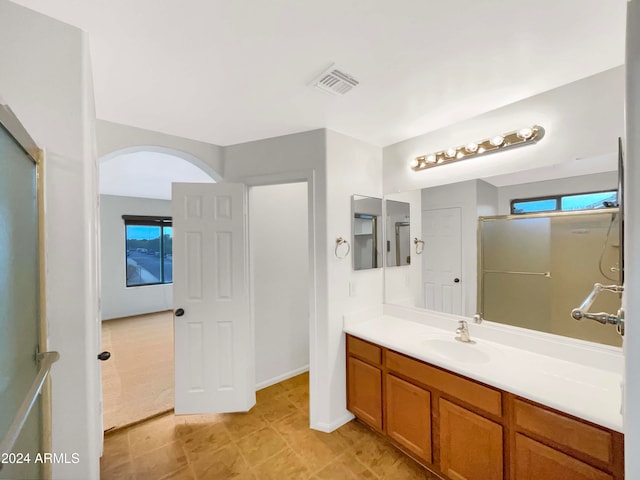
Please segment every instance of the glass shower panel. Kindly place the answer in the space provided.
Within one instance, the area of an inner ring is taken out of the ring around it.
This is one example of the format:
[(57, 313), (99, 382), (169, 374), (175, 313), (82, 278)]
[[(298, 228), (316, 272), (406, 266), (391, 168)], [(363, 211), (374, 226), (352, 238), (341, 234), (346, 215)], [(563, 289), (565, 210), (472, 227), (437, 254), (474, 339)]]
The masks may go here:
[[(618, 346), (621, 346), (621, 338), (613, 327), (588, 320), (576, 321), (568, 317), (568, 312), (582, 303), (593, 288), (595, 282), (606, 285), (619, 284), (618, 258), (619, 240), (618, 213), (602, 213), (587, 215), (553, 217), (551, 221), (551, 268), (553, 272), (551, 283), (553, 294), (550, 299), (551, 315), (552, 320), (550, 332), (561, 335)], [(588, 311), (595, 312), (607, 312), (615, 314), (621, 305), (620, 295), (610, 292), (602, 292)]]
[(547, 324), (550, 320), (550, 307), (549, 303), (550, 289), (549, 277), (545, 275), (550, 269), (550, 220), (546, 218), (528, 218), (513, 220), (500, 219), (484, 221), (482, 227), (482, 282), (481, 301), (483, 318), (524, 328), (540, 330), (549, 328)]
[[(483, 318), (491, 321), (620, 347), (622, 341), (615, 328), (587, 320), (577, 321), (570, 316), (571, 310), (581, 304), (597, 282), (604, 284), (619, 284), (619, 242), (618, 213), (609, 211), (516, 218), (510, 217), (482, 219), (480, 224), (481, 238), (481, 282), (479, 292), (479, 303)], [(593, 312), (610, 312), (615, 314), (620, 307), (620, 295), (604, 291), (589, 310)]]
[[(35, 353), (39, 340), (39, 263), (36, 165), (4, 128), (0, 125), (0, 406), (0, 438), (4, 437), (28, 391), (37, 374), (38, 367), (35, 361)], [(0, 470), (0, 479), (36, 479), (42, 477), (41, 464), (35, 463), (35, 455), (41, 451), (41, 408), (39, 399), (30, 414), (13, 450), (15, 454), (30, 454), (30, 463), (5, 463)]]

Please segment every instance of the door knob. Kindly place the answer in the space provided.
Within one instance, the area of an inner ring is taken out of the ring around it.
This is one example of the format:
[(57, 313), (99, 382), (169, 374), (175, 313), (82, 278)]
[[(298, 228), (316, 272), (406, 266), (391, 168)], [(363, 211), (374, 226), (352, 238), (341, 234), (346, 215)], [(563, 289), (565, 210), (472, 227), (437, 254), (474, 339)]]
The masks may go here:
[(460, 281), (460, 279), (458, 278), (454, 278), (454, 283), (459, 283)]
[(184, 309), (180, 308), (179, 308), (175, 310), (175, 316), (178, 317), (183, 316), (185, 312), (184, 313)]
[(105, 361), (109, 359), (111, 355), (111, 353), (107, 351), (104, 351), (97, 355), (97, 358), (102, 361)]

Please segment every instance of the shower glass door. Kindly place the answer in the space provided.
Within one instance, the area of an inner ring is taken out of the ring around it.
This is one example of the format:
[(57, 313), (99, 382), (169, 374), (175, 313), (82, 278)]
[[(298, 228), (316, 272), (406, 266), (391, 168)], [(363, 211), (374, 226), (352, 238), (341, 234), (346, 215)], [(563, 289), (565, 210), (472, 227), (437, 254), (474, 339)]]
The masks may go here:
[[(38, 217), (36, 165), (4, 127), (0, 126), (0, 439), (4, 438), (38, 371), (35, 354), (39, 339), (40, 324), (39, 315), (39, 262)], [(42, 479), (41, 463), (36, 463), (36, 455), (41, 451), (42, 435), (41, 406), (39, 398), (29, 415), (12, 452), (1, 459), (5, 462), (0, 469), (0, 479)]]

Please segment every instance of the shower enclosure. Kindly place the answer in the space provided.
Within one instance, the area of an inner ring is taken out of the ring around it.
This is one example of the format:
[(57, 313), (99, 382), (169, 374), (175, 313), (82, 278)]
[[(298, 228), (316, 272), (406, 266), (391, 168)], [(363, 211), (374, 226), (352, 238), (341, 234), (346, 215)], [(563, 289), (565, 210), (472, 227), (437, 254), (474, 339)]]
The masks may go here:
[(37, 388), (35, 380), (42, 376), (41, 366), (51, 361), (51, 357), (40, 355), (39, 349), (41, 333), (40, 310), (40, 266), (38, 189), (37, 164), (32, 155), (28, 154), (13, 136), (17, 130), (5, 125), (7, 120), (15, 126), (7, 107), (0, 105), (0, 407), (0, 479), (35, 479), (44, 477), (43, 464), (37, 461), (37, 455), (43, 451), (42, 414), (41, 397), (38, 393), (47, 374)]
[[(571, 317), (572, 309), (581, 304), (597, 282), (604, 284), (619, 284), (620, 274), (618, 208), (610, 208), (599, 210), (479, 218), (479, 281), (478, 298), (479, 314), (487, 320), (620, 347), (622, 341), (615, 328), (587, 320), (577, 321)], [(603, 292), (589, 311), (596, 312), (616, 312), (622, 302), (619, 293)]]

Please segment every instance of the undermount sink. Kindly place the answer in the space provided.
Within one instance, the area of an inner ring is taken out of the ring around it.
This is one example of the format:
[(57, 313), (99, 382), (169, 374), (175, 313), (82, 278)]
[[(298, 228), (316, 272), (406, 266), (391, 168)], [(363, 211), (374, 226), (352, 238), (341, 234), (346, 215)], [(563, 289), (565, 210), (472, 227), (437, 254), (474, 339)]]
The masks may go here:
[(488, 363), (491, 359), (491, 355), (482, 349), (475, 343), (467, 343), (456, 340), (453, 336), (450, 338), (430, 338), (422, 342), (423, 345), (428, 352), (447, 360), (465, 363)]

